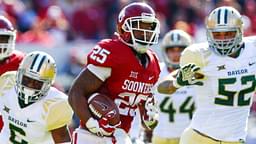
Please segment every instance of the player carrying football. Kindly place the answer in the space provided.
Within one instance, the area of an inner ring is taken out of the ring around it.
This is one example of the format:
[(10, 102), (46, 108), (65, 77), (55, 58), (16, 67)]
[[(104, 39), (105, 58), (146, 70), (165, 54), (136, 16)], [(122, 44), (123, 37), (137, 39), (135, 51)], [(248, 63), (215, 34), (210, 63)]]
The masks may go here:
[(157, 44), (160, 28), (159, 22), (156, 18), (154, 10), (148, 5), (144, 3), (131, 3), (123, 8), (119, 14), (117, 22), (117, 33), (115, 38), (102, 40), (97, 44), (88, 56), (88, 62), (87, 66), (74, 81), (69, 94), (69, 101), (73, 109), (81, 120), (81, 126), (75, 131), (73, 143), (76, 144), (99, 144), (106, 143), (110, 138), (102, 137), (98, 137), (103, 134), (104, 129), (98, 121), (92, 117), (88, 108), (87, 100), (92, 94), (96, 92), (104, 94), (110, 97), (116, 104), (118, 106), (121, 119), (121, 126), (113, 132), (113, 136), (115, 139), (115, 143), (122, 144), (127, 144), (131, 142), (127, 134), (131, 126), (131, 123), (135, 114), (135, 110), (139, 107), (141, 111), (143, 125), (149, 129), (153, 128), (157, 122), (157, 116), (156, 107), (152, 99), (151, 89), (158, 79), (160, 71), (157, 56), (148, 48), (152, 45)]

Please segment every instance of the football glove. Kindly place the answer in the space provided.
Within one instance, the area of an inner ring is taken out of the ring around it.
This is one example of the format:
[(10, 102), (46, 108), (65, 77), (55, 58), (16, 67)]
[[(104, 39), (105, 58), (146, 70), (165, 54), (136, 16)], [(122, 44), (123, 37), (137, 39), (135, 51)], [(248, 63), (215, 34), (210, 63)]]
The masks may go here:
[(108, 123), (108, 119), (105, 117), (100, 118), (102, 119), (96, 120), (93, 118), (91, 118), (87, 121), (86, 126), (90, 132), (91, 132), (99, 136), (111, 136), (115, 130), (115, 129), (121, 125), (121, 121), (117, 124), (113, 126)]
[(114, 131), (113, 136), (113, 141), (112, 139), (113, 144), (132, 144), (132, 142), (129, 136), (123, 129), (119, 128), (118, 128)]
[(102, 130), (101, 130), (104, 136), (111, 136), (115, 130), (115, 129), (121, 125), (121, 120), (118, 124), (114, 125), (110, 125), (108, 122), (110, 121), (105, 117), (101, 118), (98, 122), (99, 122), (99, 125)]
[(194, 85), (203, 85), (203, 82), (202, 81), (198, 81), (195, 77), (195, 73), (199, 71), (200, 69), (201, 68), (197, 66), (194, 64), (190, 63), (188, 64), (187, 64), (183, 66), (179, 69), (178, 74), (176, 78), (173, 82), (173, 85), (177, 88), (179, 88), (183, 86)]
[(146, 100), (145, 105), (146, 114), (147, 115), (143, 116), (143, 121), (146, 127), (151, 130), (152, 129), (157, 125), (159, 114), (159, 110), (157, 104), (157, 102), (153, 99), (155, 98), (151, 97)]
[(89, 118), (85, 125), (86, 125), (87, 129), (92, 133), (97, 135), (98, 136), (103, 136), (103, 133), (102, 128), (100, 128), (99, 122), (95, 119), (91, 117), (92, 118)]

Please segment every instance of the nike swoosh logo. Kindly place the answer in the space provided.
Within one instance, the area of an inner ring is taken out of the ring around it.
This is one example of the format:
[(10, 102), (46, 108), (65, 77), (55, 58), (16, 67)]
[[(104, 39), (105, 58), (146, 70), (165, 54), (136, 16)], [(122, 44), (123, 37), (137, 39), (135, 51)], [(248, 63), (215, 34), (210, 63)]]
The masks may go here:
[(103, 111), (107, 110), (108, 107), (103, 103), (99, 102), (100, 101), (95, 101), (95, 103), (99, 104), (102, 108)]
[(150, 79), (148, 80), (152, 80), (154, 77), (154, 76), (152, 76), (148, 78)]
[(37, 122), (32, 120), (27, 119), (27, 120), (28, 123)]
[(255, 64), (256, 62), (251, 62), (253, 63), (249, 63), (249, 66), (251, 66)]

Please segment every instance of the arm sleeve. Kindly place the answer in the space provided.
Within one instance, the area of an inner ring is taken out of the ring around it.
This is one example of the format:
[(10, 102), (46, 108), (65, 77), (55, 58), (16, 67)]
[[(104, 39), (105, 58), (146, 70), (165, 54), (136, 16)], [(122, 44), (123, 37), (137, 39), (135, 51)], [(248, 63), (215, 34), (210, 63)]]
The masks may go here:
[(119, 55), (118, 57), (116, 50), (115, 51), (116, 45), (111, 41), (107, 40), (103, 40), (96, 45), (88, 55), (87, 60), (88, 61), (87, 68), (91, 72), (101, 80), (104, 81), (108, 78), (110, 77), (111, 73), (116, 66), (117, 66), (118, 60)]
[(16, 71), (11, 71), (7, 72), (1, 75), (0, 78), (0, 96), (4, 95), (4, 91), (5, 91), (9, 89), (13, 88), (14, 84), (15, 86), (16, 78)]
[(97, 66), (106, 67), (114, 67), (117, 63), (117, 58), (116, 60), (117, 54), (115, 50), (114, 51), (115, 47), (111, 43), (102, 41), (104, 42), (102, 42), (98, 43), (92, 50), (89, 54), (88, 53), (87, 60), (88, 64), (92, 64)]
[(189, 63), (193, 63), (200, 67), (203, 67), (204, 65), (203, 61), (203, 57), (199, 50), (196, 48), (192, 46), (187, 48), (182, 52), (182, 54), (180, 60), (180, 65), (181, 67)]
[(87, 67), (90, 71), (91, 72), (101, 80), (104, 81), (108, 78), (110, 77), (111, 73), (111, 69), (110, 67), (106, 67), (96, 66), (92, 64), (89, 64)]
[(70, 106), (69, 105), (67, 100), (61, 100), (49, 106), (49, 109), (48, 114), (46, 120), (46, 127), (48, 131), (50, 131), (64, 126), (71, 122), (72, 117), (73, 113), (73, 112)]

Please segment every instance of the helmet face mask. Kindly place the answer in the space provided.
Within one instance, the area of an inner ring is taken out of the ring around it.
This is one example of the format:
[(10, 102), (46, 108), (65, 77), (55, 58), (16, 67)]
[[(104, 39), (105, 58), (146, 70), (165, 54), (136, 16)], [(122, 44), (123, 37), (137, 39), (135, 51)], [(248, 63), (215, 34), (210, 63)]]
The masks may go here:
[(164, 36), (161, 47), (162, 48), (162, 52), (165, 64), (170, 68), (176, 69), (179, 68), (179, 59), (182, 51), (193, 42), (190, 35), (182, 30), (175, 29), (170, 31)]
[(0, 60), (2, 60), (9, 56), (11, 53), (15, 48), (16, 32), (11, 23), (8, 19), (3, 16), (0, 16)]
[(45, 96), (49, 90), (54, 81), (56, 74), (56, 66), (55, 62), (51, 56), (43, 52), (32, 52), (27, 55), (23, 60), (19, 68), (17, 73), (16, 84), (16, 91), (20, 100), (23, 100), (25, 104), (33, 103), (39, 100)]
[(221, 7), (217, 8), (211, 12), (207, 19), (206, 23), (207, 33), (207, 38), (210, 48), (217, 54), (223, 56), (229, 55), (235, 52), (240, 48), (242, 41), (243, 34), (242, 29), (243, 21), (242, 23), (242, 18), (238, 11), (231, 7), (228, 7), (224, 6), (226, 7)]
[(20, 83), (19, 88), (21, 92), (19, 94), (19, 98), (25, 102), (26, 104), (28, 103), (32, 103), (37, 101), (41, 99), (48, 90), (50, 88), (46, 86), (50, 83), (48, 83), (35, 79), (30, 76), (27, 76), (21, 72), (18, 75), (19, 79), (21, 79)]
[(148, 47), (154, 44), (157, 44), (160, 31), (160, 24), (158, 20), (156, 19), (155, 14), (152, 8), (146, 4), (144, 3), (133, 3), (129, 5), (122, 9), (119, 15), (118, 26), (118, 32), (122, 41), (126, 44), (134, 49), (138, 52), (140, 53), (144, 53), (147, 51)]

